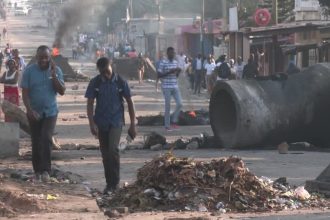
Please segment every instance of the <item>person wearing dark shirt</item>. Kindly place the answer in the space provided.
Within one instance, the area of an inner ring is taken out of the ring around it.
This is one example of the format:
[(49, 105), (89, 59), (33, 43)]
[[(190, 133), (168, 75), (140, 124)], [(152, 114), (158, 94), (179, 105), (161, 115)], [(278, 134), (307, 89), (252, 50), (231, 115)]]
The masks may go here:
[(243, 73), (243, 79), (251, 79), (257, 77), (259, 73), (257, 65), (255, 61), (254, 62), (254, 58), (253, 54), (251, 54), (249, 60), (248, 58), (248, 63), (244, 66)]
[(299, 73), (300, 71), (300, 69), (293, 63), (295, 62), (290, 62), (286, 71), (286, 73), (290, 75), (291, 74)]
[[(85, 95), (87, 99), (87, 111), (91, 133), (99, 139), (100, 148), (102, 155), (104, 169), (106, 181), (106, 186), (103, 194), (110, 194), (118, 188), (120, 177), (120, 159), (118, 147), (124, 123), (124, 110), (123, 99), (126, 100), (131, 123), (128, 132), (128, 133), (133, 140), (136, 136), (135, 117), (135, 112), (130, 90), (128, 83), (117, 74), (113, 72), (108, 58), (104, 57), (98, 59), (97, 64), (97, 68), (100, 74), (93, 78), (88, 85)], [(96, 106), (94, 112), (94, 102), (96, 99)]]

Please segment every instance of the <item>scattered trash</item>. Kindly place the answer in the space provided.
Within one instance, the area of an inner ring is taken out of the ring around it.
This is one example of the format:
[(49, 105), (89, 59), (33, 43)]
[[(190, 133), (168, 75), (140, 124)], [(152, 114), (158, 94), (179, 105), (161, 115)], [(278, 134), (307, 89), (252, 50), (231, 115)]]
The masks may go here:
[(257, 177), (246, 168), (244, 162), (239, 158), (234, 156), (218, 160), (213, 160), (209, 162), (198, 161), (188, 158), (181, 158), (175, 157), (172, 153), (168, 153), (151, 161), (138, 170), (136, 182), (118, 190), (110, 197), (100, 199), (99, 197), (96, 202), (104, 208), (127, 207), (131, 212), (138, 211), (153, 211), (157, 210), (168, 211), (180, 211), (184, 210), (189, 211), (227, 213), (233, 211), (277, 211), (287, 209), (296, 209), (306, 207), (327, 207), (328, 203), (323, 199), (315, 194), (311, 195), (303, 188), (292, 189), (287, 185), (286, 178), (280, 178), (274, 181), (266, 177)]
[(218, 202), (215, 207), (217, 210), (224, 209), (225, 207), (224, 203), (222, 202)]
[(26, 194), (27, 198), (28, 197), (39, 199), (41, 200), (45, 198), (45, 195), (43, 194)]
[(79, 89), (79, 85), (77, 84), (75, 85), (74, 85), (70, 88), (73, 90), (78, 90)]
[(48, 194), (47, 195), (46, 200), (54, 200), (58, 199), (59, 196), (58, 195)]
[(200, 148), (199, 147), (199, 143), (198, 140), (194, 140), (192, 141), (188, 144), (186, 148), (191, 150), (196, 149)]
[(163, 146), (162, 144), (157, 144), (152, 146), (151, 145), (150, 150), (157, 151), (162, 150)]
[(45, 206), (40, 200), (45, 198), (40, 194), (31, 194), (25, 193), (21, 191), (17, 191), (12, 189), (7, 189), (1, 188), (0, 191), (0, 217), (10, 217), (8, 218), (14, 217), (20, 215), (20, 214), (25, 215), (32, 213), (39, 213), (46, 209), (50, 211), (52, 209), (50, 208)]
[(204, 204), (199, 204), (198, 209), (199, 212), (208, 212), (208, 210)]
[(299, 186), (301, 187), (296, 188), (294, 192), (294, 196), (295, 195), (297, 199), (302, 200), (306, 200), (310, 198), (311, 197), (308, 191), (306, 190), (305, 189), (303, 186)]
[[(66, 172), (61, 170), (56, 167), (58, 166), (53, 166), (52, 170), (50, 174), (50, 182), (55, 183), (60, 183), (77, 184), (83, 182), (84, 180), (82, 176), (70, 172)], [(35, 178), (35, 173), (31, 170), (21, 170), (11, 169), (8, 169), (4, 170), (4, 173), (7, 173), (10, 178), (16, 179), (22, 181), (24, 181), (33, 182)]]
[(85, 114), (80, 114), (78, 117), (81, 119), (85, 119), (89, 117)]
[(62, 121), (78, 121), (78, 119), (76, 118), (62, 118)]
[(114, 209), (115, 210), (111, 209), (107, 209), (109, 210), (105, 210), (104, 215), (105, 215), (111, 218), (117, 218), (122, 217), (120, 213), (116, 210)]
[(144, 137), (144, 148), (148, 148), (148, 149), (152, 146), (157, 145), (155, 144), (159, 144), (163, 145), (166, 144), (166, 138), (163, 136), (155, 132), (151, 132), (150, 134), (146, 134)]
[(58, 140), (58, 139), (53, 136), (52, 139), (52, 146), (53, 150), (61, 150), (61, 146), (59, 141)]
[(121, 141), (118, 147), (120, 152), (124, 153), (128, 146), (133, 140), (129, 134), (125, 137), (127, 138), (123, 141)]

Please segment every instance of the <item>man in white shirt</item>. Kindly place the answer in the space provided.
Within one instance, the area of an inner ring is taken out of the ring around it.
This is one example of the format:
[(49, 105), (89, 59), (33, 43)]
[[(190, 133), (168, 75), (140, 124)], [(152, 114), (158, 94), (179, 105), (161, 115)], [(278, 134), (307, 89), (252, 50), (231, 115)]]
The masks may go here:
[(214, 82), (213, 77), (213, 73), (214, 69), (216, 66), (215, 62), (213, 61), (212, 57), (208, 57), (207, 61), (204, 66), (204, 67), (206, 70), (206, 84), (209, 96), (211, 94)]
[(237, 57), (237, 62), (234, 67), (235, 69), (237, 79), (242, 79), (244, 66), (246, 64), (242, 61), (242, 57), (240, 56)]

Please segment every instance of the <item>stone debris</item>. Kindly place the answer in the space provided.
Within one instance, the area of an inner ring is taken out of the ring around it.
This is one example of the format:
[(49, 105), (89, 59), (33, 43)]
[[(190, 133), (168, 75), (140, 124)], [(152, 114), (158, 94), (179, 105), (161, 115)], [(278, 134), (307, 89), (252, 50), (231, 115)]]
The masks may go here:
[[(70, 172), (66, 172), (54, 167), (51, 172), (50, 175), (50, 182), (53, 183), (75, 184), (78, 184), (83, 182), (84, 180), (82, 176)], [(35, 181), (35, 176), (32, 170), (21, 170), (11, 169), (7, 169), (2, 171), (4, 175), (5, 174), (8, 175), (10, 178), (18, 180), (27, 182), (31, 182)]]
[(329, 207), (329, 202), (318, 194), (309, 194), (303, 187), (291, 188), (283, 177), (273, 181), (266, 177), (257, 177), (246, 168), (244, 162), (239, 158), (234, 156), (208, 162), (196, 161), (189, 158), (181, 158), (175, 157), (172, 153), (168, 153), (163, 156), (154, 159), (146, 164), (138, 170), (137, 176), (137, 180), (134, 184), (123, 187), (110, 196), (106, 197), (97, 198), (99, 206), (102, 205), (101, 209), (116, 207), (128, 207), (130, 212), (139, 211), (191, 211), (224, 213), (229, 212), (245, 212), (250, 211), (261, 212), (316, 207)]
[[(156, 132), (152, 132), (150, 133), (145, 135), (144, 138), (144, 143), (143, 148), (139, 148), (142, 149), (149, 149), (154, 151), (161, 150), (182, 149), (186, 149), (191, 150), (201, 148), (219, 148), (220, 144), (219, 143), (214, 136), (210, 136), (206, 133), (205, 132), (200, 134), (200, 137), (184, 138), (182, 137), (171, 143), (168, 143), (165, 136), (161, 135)], [(132, 148), (128, 145), (128, 150)], [(131, 149), (136, 149), (137, 148), (133, 148)]]

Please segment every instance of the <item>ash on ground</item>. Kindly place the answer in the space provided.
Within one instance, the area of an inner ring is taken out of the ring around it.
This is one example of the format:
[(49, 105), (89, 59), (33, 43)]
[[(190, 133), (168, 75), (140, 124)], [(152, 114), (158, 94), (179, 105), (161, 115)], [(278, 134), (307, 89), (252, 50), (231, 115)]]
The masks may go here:
[(329, 204), (328, 200), (317, 194), (310, 194), (303, 187), (291, 188), (284, 177), (274, 181), (264, 177), (257, 177), (246, 168), (244, 162), (239, 157), (231, 157), (207, 162), (197, 161), (187, 158), (177, 158), (171, 152), (165, 155), (154, 159), (146, 164), (138, 170), (137, 181), (133, 184), (120, 189), (110, 196), (99, 198), (96, 200), (101, 210), (107, 210), (118, 207), (128, 207), (130, 212), (141, 211), (181, 211), (218, 212), (222, 213), (231, 212), (243, 212), (252, 211), (256, 212), (277, 211), (288, 209), (310, 208), (314, 207), (323, 208), (328, 208)]

